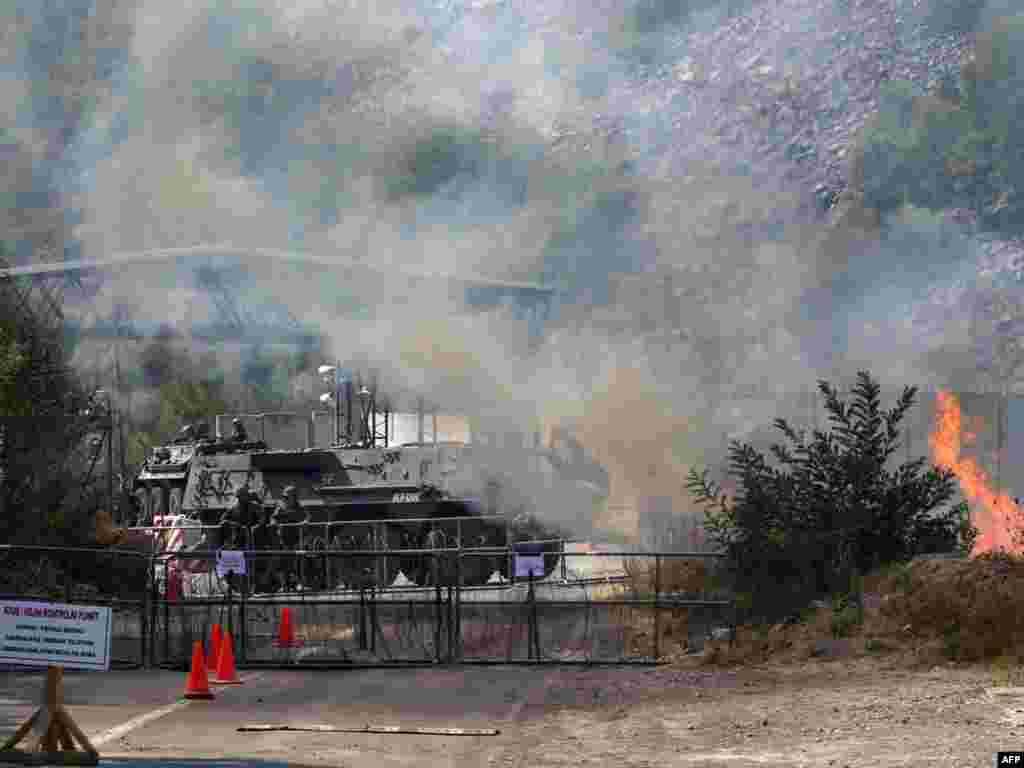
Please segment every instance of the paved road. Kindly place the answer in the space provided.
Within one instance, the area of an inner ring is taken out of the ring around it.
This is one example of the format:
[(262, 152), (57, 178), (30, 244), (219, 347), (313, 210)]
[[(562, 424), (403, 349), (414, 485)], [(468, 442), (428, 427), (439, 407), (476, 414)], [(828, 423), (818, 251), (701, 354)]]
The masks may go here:
[[(65, 702), (76, 720), (90, 736), (105, 738), (99, 747), (105, 763), (115, 768), (169, 765), (185, 767), (182, 757), (211, 758), (210, 768), (312, 763), (359, 768), (424, 765), (441, 766), (486, 765), (483, 755), (514, 734), (535, 707), (542, 707), (551, 669), (516, 667), (470, 667), (391, 670), (309, 671), (267, 671), (243, 673), (243, 685), (215, 688), (216, 700), (182, 702), (183, 674), (156, 670), (91, 673), (66, 671)], [(237, 733), (239, 724), (272, 723), (327, 723), (341, 726), (386, 725), (498, 728), (505, 737), (449, 737), (406, 735), (293, 733)], [(8, 734), (36, 707), (44, 675), (7, 673), (0, 677), (0, 730)], [(160, 716), (122, 733), (110, 730), (148, 714)]]

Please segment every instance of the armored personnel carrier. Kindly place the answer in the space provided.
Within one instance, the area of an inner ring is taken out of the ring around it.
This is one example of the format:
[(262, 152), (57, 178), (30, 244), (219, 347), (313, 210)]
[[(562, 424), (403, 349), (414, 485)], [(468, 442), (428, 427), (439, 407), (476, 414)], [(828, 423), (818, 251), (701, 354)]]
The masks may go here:
[[(235, 502), (240, 487), (249, 494), (248, 520), (238, 521), (249, 528), (264, 520), (290, 494), (298, 518), (282, 528), (287, 547), (310, 554), (309, 562), (317, 562), (317, 553), (344, 550), (505, 548), (530, 541), (529, 550), (545, 553), (545, 577), (556, 567), (561, 537), (518, 504), (503, 497), (502, 486), (475, 445), (451, 442), (380, 445), (364, 432), (360, 441), (324, 448), (276, 450), (261, 440), (249, 440), (238, 418), (231, 438), (211, 438), (205, 425), (187, 425), (173, 443), (155, 448), (136, 478), (137, 526), (167, 525), (156, 547), (164, 551), (213, 550), (222, 546), (217, 525)], [(377, 586), (388, 586), (401, 576), (417, 585), (438, 577), (427, 572), (424, 558), (389, 557), (373, 576)], [(508, 580), (511, 559), (497, 555), (465, 558), (460, 580), (466, 585)], [(325, 567), (307, 566), (302, 578), (306, 589), (336, 588), (336, 577)], [(194, 560), (190, 570), (210, 570), (210, 558)]]

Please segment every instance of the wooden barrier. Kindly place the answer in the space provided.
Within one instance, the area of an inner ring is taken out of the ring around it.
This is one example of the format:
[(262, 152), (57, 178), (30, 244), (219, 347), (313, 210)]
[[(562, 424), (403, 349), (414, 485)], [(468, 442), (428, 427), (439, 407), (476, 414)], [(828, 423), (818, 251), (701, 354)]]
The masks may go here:
[[(50, 665), (47, 670), (43, 693), (43, 704), (0, 747), (0, 763), (10, 763), (26, 765), (98, 766), (100, 755), (63, 705), (63, 666)], [(14, 748), (31, 732), (38, 740), (34, 748), (27, 750)], [(80, 748), (76, 750), (76, 741)]]

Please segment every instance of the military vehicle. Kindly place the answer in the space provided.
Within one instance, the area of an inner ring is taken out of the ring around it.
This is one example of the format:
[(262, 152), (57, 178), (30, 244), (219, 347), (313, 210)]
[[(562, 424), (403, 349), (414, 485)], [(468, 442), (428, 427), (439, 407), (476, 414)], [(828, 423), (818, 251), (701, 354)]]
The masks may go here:
[[(165, 525), (157, 548), (164, 551), (213, 550), (222, 546), (217, 527), (225, 512), (232, 508), (239, 488), (246, 488), (251, 498), (245, 527), (257, 524), (282, 502), (287, 488), (295, 489), (298, 514), (282, 529), (287, 547), (309, 553), (337, 550), (423, 549), (504, 547), (532, 541), (528, 549), (545, 553), (545, 577), (557, 566), (561, 535), (542, 524), (522, 504), (503, 497), (503, 485), (481, 447), (455, 442), (378, 445), (374, 435), (364, 428), (358, 442), (350, 441), (327, 448), (275, 450), (262, 440), (249, 440), (237, 418), (233, 436), (211, 438), (205, 424), (186, 426), (174, 442), (154, 448), (135, 480), (136, 526)], [(439, 577), (429, 572), (429, 558), (397, 557), (375, 559), (371, 578), (377, 586), (391, 585), (400, 574), (419, 586)], [(499, 555), (464, 558), (460, 580), (467, 585), (509, 580), (510, 558)], [(352, 585), (353, 578), (332, 573), (326, 557), (308, 556), (300, 580), (304, 588), (320, 590)], [(210, 558), (193, 560), (188, 570), (193, 574), (211, 569)], [(441, 577), (452, 580), (450, 569)]]

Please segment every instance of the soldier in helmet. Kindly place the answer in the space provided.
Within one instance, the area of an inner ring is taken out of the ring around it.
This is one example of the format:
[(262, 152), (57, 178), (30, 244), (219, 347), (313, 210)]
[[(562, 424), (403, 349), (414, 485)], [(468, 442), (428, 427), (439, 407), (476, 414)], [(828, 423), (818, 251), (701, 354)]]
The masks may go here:
[(290, 485), (284, 488), (281, 499), (276, 506), (273, 514), (277, 519), (278, 523), (308, 523), (312, 521), (309, 512), (303, 513), (302, 508), (298, 500), (297, 493), (295, 486)]
[[(433, 586), (442, 585), (444, 579), (444, 570), (437, 554), (431, 553), (428, 558), (424, 572), (424, 586)], [(440, 529), (434, 527), (427, 533), (425, 541), (426, 549), (435, 550), (443, 549), (447, 546), (446, 537)]]
[(236, 417), (232, 421), (232, 432), (231, 441), (237, 443), (242, 443), (247, 442), (248, 438), (245, 427), (241, 419)]
[[(268, 550), (277, 548), (275, 542), (270, 520), (270, 510), (261, 504), (256, 511), (257, 518), (252, 528), (252, 547), (256, 550)], [(272, 591), (273, 581), (274, 563), (266, 555), (255, 558), (253, 568), (257, 591), (262, 592)]]
[(251, 508), (253, 500), (252, 495), (247, 485), (242, 485), (235, 490), (235, 498), (225, 511), (220, 520), (222, 548), (231, 549), (246, 549), (246, 533), (252, 521)]
[[(286, 526), (286, 524), (312, 522), (308, 510), (304, 515), (299, 503), (295, 486), (288, 485), (283, 491), (281, 500), (276, 505), (270, 520), (270, 524), (275, 533), (275, 544), (281, 549), (293, 549), (299, 544), (297, 533), (293, 533), (294, 529)], [(295, 557), (286, 557), (279, 570), (279, 581), (282, 587), (297, 583), (297, 563)]]
[[(243, 485), (235, 490), (235, 498), (222, 515), (219, 522), (221, 549), (240, 550), (248, 549), (247, 535), (251, 516), (250, 511), (252, 500), (252, 496), (247, 485)], [(232, 587), (236, 589), (240, 586), (241, 576), (235, 575), (232, 578)]]

